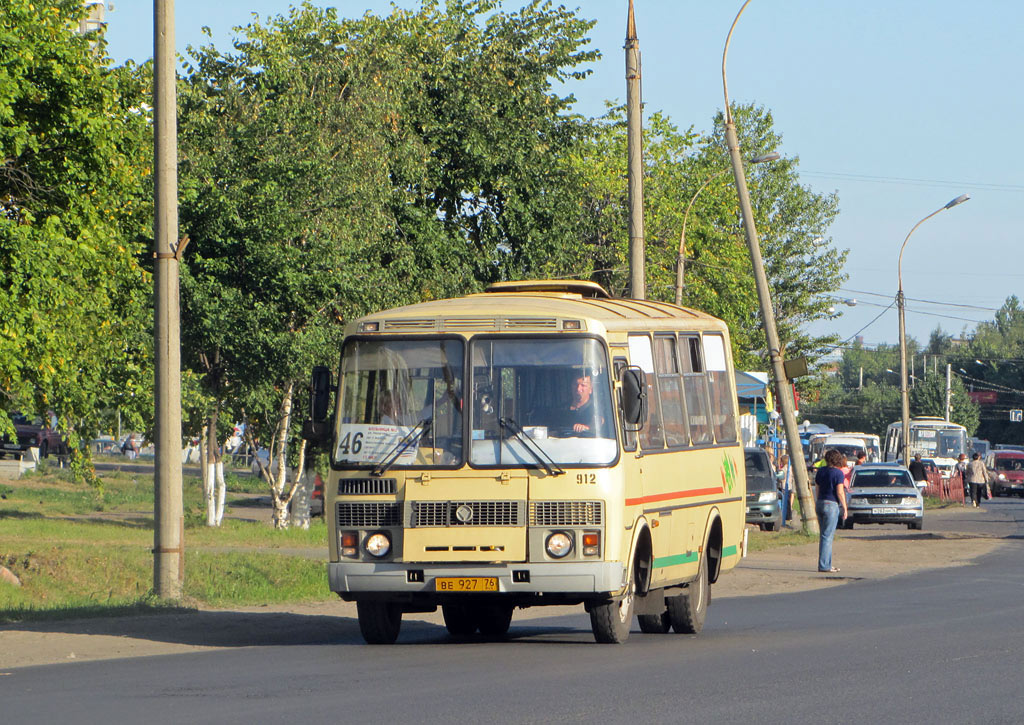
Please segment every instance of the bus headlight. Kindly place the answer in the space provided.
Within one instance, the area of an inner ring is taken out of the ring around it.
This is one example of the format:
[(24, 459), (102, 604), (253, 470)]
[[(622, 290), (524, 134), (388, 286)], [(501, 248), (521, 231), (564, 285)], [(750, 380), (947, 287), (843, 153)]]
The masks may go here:
[(571, 552), (572, 548), (572, 539), (568, 534), (561, 532), (555, 532), (548, 536), (545, 546), (547, 553), (554, 558), (563, 558)]
[(369, 536), (366, 541), (365, 546), (366, 551), (375, 557), (380, 558), (385, 556), (390, 552), (391, 546), (391, 542), (387, 534), (383, 533), (376, 533)]

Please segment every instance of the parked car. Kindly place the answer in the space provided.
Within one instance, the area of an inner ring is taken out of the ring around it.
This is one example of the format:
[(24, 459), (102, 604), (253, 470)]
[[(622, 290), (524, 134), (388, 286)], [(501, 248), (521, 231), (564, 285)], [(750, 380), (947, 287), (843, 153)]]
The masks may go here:
[(898, 465), (877, 463), (858, 466), (852, 472), (850, 490), (847, 496), (848, 515), (844, 523), (844, 528), (853, 529), (855, 524), (882, 524), (895, 523), (906, 524), (909, 529), (921, 530), (923, 526), (923, 498), (907, 468)]
[(48, 457), (51, 453), (55, 455), (67, 455), (67, 446), (56, 429), (56, 416), (50, 415), (48, 421), (38, 417), (31, 418), (21, 413), (15, 412), (10, 414), (16, 430), (16, 440), (12, 440), (9, 436), (4, 436), (0, 442), (0, 458), (9, 453), (21, 455), (32, 447), (38, 448), (40, 459)]
[(996, 450), (989, 453), (986, 459), (986, 465), (990, 470), (993, 479), (990, 485), (993, 496), (1008, 495), (1017, 495), (1024, 498), (1024, 452), (1012, 450)]
[(746, 522), (758, 525), (761, 530), (774, 531), (782, 525), (782, 504), (773, 469), (766, 453), (763, 449), (753, 447), (745, 449), (746, 484), (747, 489), (746, 502)]

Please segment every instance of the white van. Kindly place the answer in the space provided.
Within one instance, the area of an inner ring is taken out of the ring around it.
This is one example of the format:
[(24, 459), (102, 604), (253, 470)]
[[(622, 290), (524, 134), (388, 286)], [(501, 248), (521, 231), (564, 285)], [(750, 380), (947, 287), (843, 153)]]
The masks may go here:
[(833, 448), (838, 449), (846, 455), (851, 466), (856, 462), (856, 455), (858, 450), (863, 450), (867, 457), (867, 462), (879, 462), (881, 457), (880, 436), (856, 432), (837, 432), (827, 435), (823, 446), (825, 450)]

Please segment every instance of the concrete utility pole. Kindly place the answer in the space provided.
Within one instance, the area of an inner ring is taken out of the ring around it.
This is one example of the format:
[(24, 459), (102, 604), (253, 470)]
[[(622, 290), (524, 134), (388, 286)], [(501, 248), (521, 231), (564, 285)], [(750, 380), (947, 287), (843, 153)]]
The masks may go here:
[(155, 480), (154, 591), (159, 598), (181, 599), (184, 575), (184, 562), (181, 445), (179, 290), (179, 255), (182, 249), (176, 242), (178, 232), (177, 211), (177, 177), (174, 0), (154, 0), (155, 221), (154, 284), (155, 306)]
[(630, 296), (634, 299), (646, 299), (645, 272), (645, 250), (643, 208), (642, 102), (641, 97), (641, 68), (639, 48), (635, 24), (633, 0), (629, 0), (627, 34), (625, 45), (626, 55), (628, 154), (628, 188), (630, 209), (629, 218), (629, 236)]
[(802, 525), (805, 532), (817, 534), (819, 530), (814, 501), (810, 491), (799, 434), (794, 413), (795, 406), (789, 381), (785, 373), (781, 344), (777, 332), (775, 316), (758, 240), (736, 131), (732, 116), (728, 95), (726, 75), (726, 63), (729, 44), (735, 26), (750, 0), (746, 0), (736, 17), (727, 37), (722, 62), (722, 71), (725, 106), (724, 114), (726, 138), (732, 164), (747, 242), (751, 258), (762, 319), (766, 335), (777, 401), (785, 431), (787, 447), (801, 508)]
[(947, 364), (946, 377), (945, 402), (945, 414), (944, 418), (946, 422), (950, 422), (951, 418), (951, 364)]

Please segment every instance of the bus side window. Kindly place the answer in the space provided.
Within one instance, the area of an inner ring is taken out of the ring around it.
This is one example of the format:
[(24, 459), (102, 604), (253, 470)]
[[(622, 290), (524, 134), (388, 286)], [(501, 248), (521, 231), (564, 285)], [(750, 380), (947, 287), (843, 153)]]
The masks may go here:
[(705, 365), (713, 419), (715, 437), (718, 442), (735, 442), (737, 438), (736, 411), (736, 397), (732, 392), (727, 362), (724, 337), (718, 334), (704, 334)]
[(655, 334), (655, 364), (660, 392), (666, 442), (669, 447), (679, 447), (688, 445), (689, 439), (683, 403), (682, 390), (675, 334)]
[(646, 334), (629, 334), (628, 339), (631, 363), (639, 367), (646, 373), (648, 390), (649, 415), (647, 423), (640, 431), (639, 440), (641, 448), (645, 451), (659, 451), (664, 449), (664, 439), (659, 392), (655, 370), (650, 336)]
[[(629, 430), (622, 426), (623, 436), (623, 445), (625, 450), (630, 451), (635, 451), (637, 446), (637, 439), (636, 432)], [(628, 361), (623, 357), (615, 357), (613, 363), (616, 380), (621, 380), (623, 371), (628, 367)], [(621, 391), (619, 391), (619, 399), (617, 402), (621, 412)]]
[(712, 442), (712, 437), (703, 360), (701, 353), (699, 336), (693, 335), (680, 336), (680, 345), (682, 353), (684, 391), (689, 422), (690, 433), (694, 444)]

